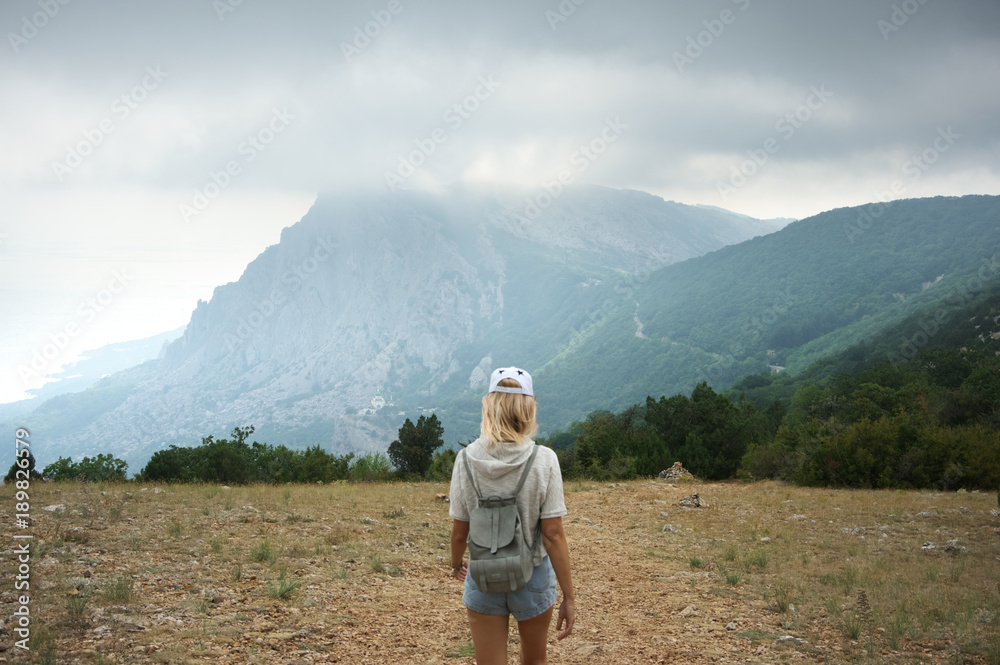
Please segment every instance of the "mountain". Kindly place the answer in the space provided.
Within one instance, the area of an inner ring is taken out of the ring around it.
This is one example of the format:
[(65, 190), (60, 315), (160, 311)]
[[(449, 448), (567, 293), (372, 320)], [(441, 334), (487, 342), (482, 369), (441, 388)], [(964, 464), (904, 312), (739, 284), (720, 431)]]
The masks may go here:
[(88, 388), (104, 377), (138, 365), (162, 355), (168, 343), (182, 336), (184, 325), (174, 330), (141, 339), (110, 344), (83, 353), (79, 360), (68, 364), (57, 373), (46, 375), (47, 382), (40, 388), (28, 390), (32, 398), (0, 405), (0, 417), (5, 417), (5, 413), (29, 413), (40, 403), (50, 398), (68, 393), (79, 392)]
[(456, 418), (445, 417), (449, 439), (468, 436), (490, 368), (497, 363), (541, 367), (571, 350), (585, 330), (598, 325), (621, 281), (775, 230), (781, 226), (718, 210), (677, 204), (642, 192), (580, 186), (568, 189), (541, 215), (527, 215), (523, 195), (456, 188), (439, 195), (411, 191), (380, 195), (322, 196), (301, 222), (283, 230), (280, 242), (260, 253), (237, 282), (217, 287), (210, 302), (199, 302), (182, 336), (167, 346), (162, 357), (108, 376), (81, 393), (54, 396), (37, 407), (27, 419), (35, 439), (54, 457), (111, 453), (127, 460), (135, 473), (156, 449), (172, 444), (191, 445), (210, 434), (223, 435), (237, 425), (255, 424), (258, 439), (297, 447), (320, 443), (336, 452), (384, 450), (405, 415), (454, 409)]

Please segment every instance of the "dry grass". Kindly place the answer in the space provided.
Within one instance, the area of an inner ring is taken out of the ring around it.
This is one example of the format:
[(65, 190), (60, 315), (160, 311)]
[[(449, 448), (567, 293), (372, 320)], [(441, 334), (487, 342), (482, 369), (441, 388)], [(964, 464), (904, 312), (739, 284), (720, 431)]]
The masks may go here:
[[(567, 483), (567, 529), (578, 592), (579, 620), (575, 636), (550, 648), (551, 662), (773, 662), (807, 658), (830, 663), (1000, 663), (1000, 529), (995, 494), (824, 490), (766, 484), (636, 483)], [(448, 491), (445, 484), (355, 484), (231, 488), (190, 486), (92, 485), (32, 483), (35, 544), (31, 577), (37, 644), (33, 662), (130, 663), (256, 662), (471, 663), (470, 638), (458, 584), (448, 578), (450, 518), (433, 496)], [(4, 601), (12, 600), (10, 547), (0, 557)], [(13, 487), (0, 487), (0, 519), (13, 520)], [(679, 498), (697, 491), (709, 506), (688, 511), (677, 505)], [(940, 548), (955, 537), (966, 551), (945, 552)], [(43, 505), (65, 503), (65, 514), (42, 512)], [(803, 640), (778, 642), (786, 634)], [(939, 548), (922, 550), (928, 540)]]

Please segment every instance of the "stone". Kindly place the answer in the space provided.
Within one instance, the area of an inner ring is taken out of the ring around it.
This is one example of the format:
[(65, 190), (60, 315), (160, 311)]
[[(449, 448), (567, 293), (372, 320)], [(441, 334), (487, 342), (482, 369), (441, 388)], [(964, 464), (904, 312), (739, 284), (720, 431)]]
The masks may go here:
[(684, 498), (679, 501), (679, 505), (686, 507), (699, 507), (702, 505), (698, 494), (690, 495)]
[(731, 622), (726, 626), (726, 630), (733, 631), (737, 630), (737, 626), (736, 626), (735, 622)]
[(659, 475), (659, 479), (672, 480), (680, 478), (687, 478), (694, 479), (694, 476), (683, 467), (680, 461), (677, 461), (668, 469), (661, 471)]
[(697, 608), (693, 605), (689, 605), (680, 612), (679, 616), (683, 617), (687, 617), (692, 615), (697, 612)]
[(785, 635), (778, 638), (775, 643), (776, 646), (789, 645), (796, 646), (800, 646), (806, 644), (806, 641), (800, 638), (790, 635)]
[(663, 528), (662, 527), (662, 532), (676, 533), (680, 531), (680, 529), (671, 524), (665, 524)]
[(943, 551), (951, 553), (965, 552), (968, 549), (964, 546), (958, 545), (958, 539), (957, 538), (947, 542), (945, 545), (940, 548)]
[(436, 494), (435, 497), (435, 501), (437, 502), (450, 503), (450, 499), (448, 495), (446, 494)]
[(53, 504), (48, 506), (43, 507), (42, 510), (47, 512), (64, 511), (66, 509), (64, 504)]

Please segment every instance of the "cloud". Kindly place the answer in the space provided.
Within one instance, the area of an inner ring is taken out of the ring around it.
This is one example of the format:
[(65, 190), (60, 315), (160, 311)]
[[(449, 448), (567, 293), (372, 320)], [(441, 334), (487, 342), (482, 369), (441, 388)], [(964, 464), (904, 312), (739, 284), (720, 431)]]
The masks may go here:
[[(574, 181), (647, 190), (672, 200), (721, 206), (759, 217), (806, 216), (831, 208), (871, 201), (901, 178), (908, 196), (1000, 192), (1000, 92), (992, 78), (1000, 66), (1000, 5), (972, 0), (845, 0), (841, 2), (726, 0), (693, 3), (521, 0), (501, 4), (418, 0), (377, 0), (361, 4), (302, 0), (284, 3), (262, 0), (11, 0), (0, 5), (0, 90), (9, 102), (0, 107), (0, 192), (7, 207), (0, 255), (3, 274), (22, 275), (38, 260), (49, 266), (48, 289), (95, 278), (101, 246), (127, 236), (136, 255), (171, 263), (177, 251), (205, 249), (253, 224), (247, 241), (262, 246), (300, 216), (317, 191), (387, 188), (386, 177), (424, 145), (421, 163), (401, 187), (436, 187), (453, 181), (538, 186), (555, 176), (615, 118), (628, 126)], [(962, 136), (915, 180), (903, 172), (947, 128)], [(220, 189), (186, 231), (179, 207), (214, 191)], [(88, 230), (63, 264), (50, 239), (77, 236)], [(238, 274), (249, 247), (216, 263), (225, 274)], [(196, 266), (188, 298), (194, 293), (221, 273)], [(88, 152), (61, 180), (56, 166), (74, 152)], [(151, 68), (166, 73), (156, 86), (137, 94)], [(816, 88), (832, 91), (830, 99), (803, 112)], [(754, 172), (723, 197), (719, 183), (732, 183), (738, 171)], [(474, 98), (483, 76), (500, 83), (489, 95)], [(280, 133), (269, 126), (276, 111), (293, 117)], [(769, 145), (778, 149), (754, 167), (752, 157)]]

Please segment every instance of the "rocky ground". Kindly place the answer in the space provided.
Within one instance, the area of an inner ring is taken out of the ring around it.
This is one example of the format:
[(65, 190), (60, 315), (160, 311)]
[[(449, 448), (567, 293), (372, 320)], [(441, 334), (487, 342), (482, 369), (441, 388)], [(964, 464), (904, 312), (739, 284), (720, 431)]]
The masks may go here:
[[(474, 663), (459, 583), (449, 577), (447, 504), (434, 498), (448, 487), (432, 483), (228, 488), (200, 486), (32, 484), (32, 527), (21, 532), (35, 535), (31, 561), (32, 652), (14, 647), (13, 529), (8, 530), (2, 562), (0, 662), (117, 663)], [(1000, 663), (1000, 525), (995, 494), (843, 491), (787, 487), (779, 484), (707, 484), (690, 481), (649, 480), (610, 484), (567, 482), (567, 526), (579, 614), (574, 635), (549, 647), (551, 663), (765, 663), (788, 661), (899, 663)], [(0, 489), (0, 517), (13, 524), (14, 489)], [(512, 629), (509, 662), (517, 662), (517, 631)], [(700, 507), (683, 507), (680, 500), (697, 493)]]

